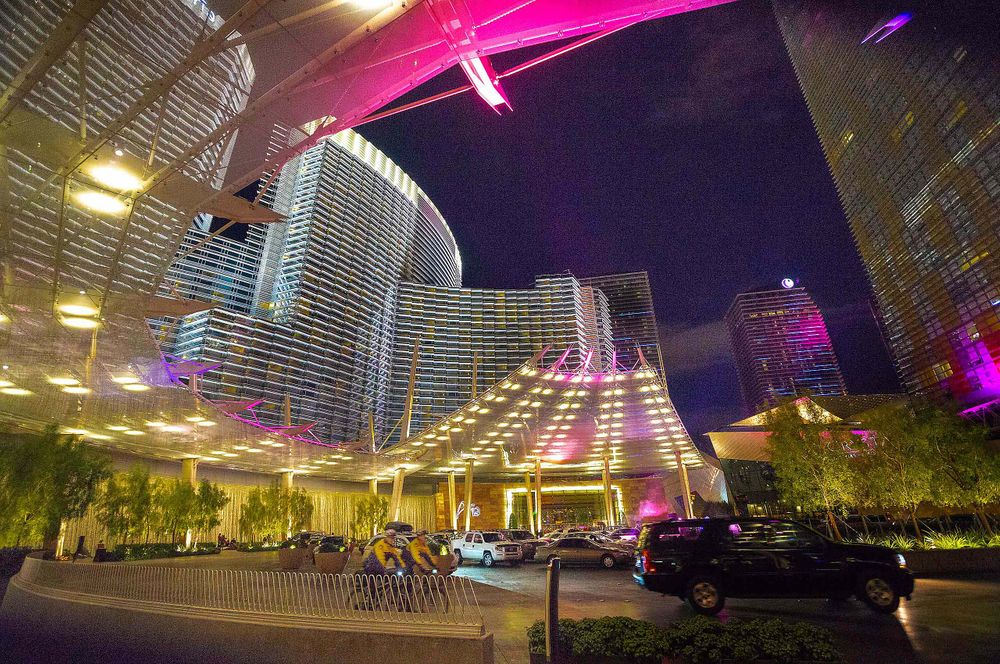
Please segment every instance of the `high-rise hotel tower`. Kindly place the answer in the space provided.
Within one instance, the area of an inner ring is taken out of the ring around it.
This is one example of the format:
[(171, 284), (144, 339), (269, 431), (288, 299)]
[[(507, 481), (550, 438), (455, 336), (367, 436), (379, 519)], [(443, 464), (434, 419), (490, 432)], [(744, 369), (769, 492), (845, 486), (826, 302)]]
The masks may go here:
[(904, 3), (884, 0), (774, 0), (774, 11), (859, 250), (871, 280), (890, 349), (909, 393), (954, 399), (967, 409), (1000, 400), (1000, 68), (1000, 51), (996, 48), (1000, 19), (995, 2), (947, 3), (919, 0)]
[(821, 312), (804, 288), (795, 285), (791, 279), (784, 279), (780, 288), (754, 290), (737, 295), (726, 314), (725, 320), (738, 373), (744, 409), (747, 415), (757, 412), (761, 406), (770, 406), (787, 397), (805, 395), (842, 395), (846, 391), (840, 369)]

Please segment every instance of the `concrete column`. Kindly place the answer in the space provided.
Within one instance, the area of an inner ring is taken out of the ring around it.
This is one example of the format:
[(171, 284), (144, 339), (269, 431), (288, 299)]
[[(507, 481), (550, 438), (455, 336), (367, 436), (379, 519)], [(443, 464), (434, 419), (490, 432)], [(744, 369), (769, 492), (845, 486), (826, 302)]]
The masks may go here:
[(675, 449), (674, 454), (681, 485), (683, 506), (684, 506), (685, 518), (694, 518), (690, 494), (691, 493), (687, 469), (683, 462), (681, 452)]
[(369, 481), (369, 493), (372, 495), (378, 495), (378, 478), (371, 478)]
[(456, 486), (455, 471), (448, 472), (448, 498), (447, 507), (449, 511), (449, 517), (447, 521), (451, 529), (458, 530), (458, 524)]
[(606, 515), (606, 526), (611, 527), (616, 526), (616, 517), (614, 513), (610, 471), (610, 464), (609, 459), (606, 455), (603, 459), (603, 469), (602, 473), (604, 500)]
[(182, 461), (182, 468), (181, 479), (195, 486), (197, 482), (197, 471), (198, 459), (194, 458), (184, 458)]
[(542, 486), (541, 463), (541, 458), (535, 458), (535, 490), (537, 506), (536, 507), (536, 533), (542, 534), (542, 506), (543, 502), (542, 497)]
[(398, 521), (400, 517), (401, 502), (402, 492), (405, 475), (405, 471), (402, 467), (394, 471), (391, 500), (390, 499), (389, 517), (390, 521)]
[(533, 491), (531, 483), (531, 475), (530, 471), (525, 471), (524, 476), (524, 481), (526, 492), (526, 499), (527, 511), (529, 522), (529, 527), (533, 535), (534, 534), (538, 534), (536, 531), (536, 520), (534, 514), (533, 503), (534, 503), (532, 491)]
[(464, 482), (464, 492), (465, 498), (464, 503), (465, 525), (465, 531), (471, 530), (471, 518), (473, 475), (474, 460), (470, 458), (466, 462), (466, 466)]
[(281, 473), (281, 481), (280, 483), (282, 488), (290, 490), (293, 488), (294, 471), (285, 471)]

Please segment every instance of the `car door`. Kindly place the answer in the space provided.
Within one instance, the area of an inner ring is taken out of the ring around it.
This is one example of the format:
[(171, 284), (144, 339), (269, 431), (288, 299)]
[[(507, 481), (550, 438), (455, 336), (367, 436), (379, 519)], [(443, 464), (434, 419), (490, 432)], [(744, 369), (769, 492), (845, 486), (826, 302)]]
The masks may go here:
[(578, 538), (564, 538), (557, 541), (557, 549), (556, 554), (560, 557), (562, 564), (576, 564), (578, 561), (581, 542)]
[[(477, 560), (481, 558), (481, 551), (477, 551), (475, 543), (476, 534), (471, 532), (466, 534), (462, 547), (462, 555), (464, 559), (473, 560)], [(478, 536), (481, 544), (482, 538)]]
[(720, 565), (725, 575), (725, 584), (728, 595), (749, 597), (775, 595), (775, 587), (779, 580), (777, 558), (769, 548), (770, 525), (765, 522), (759, 521), (737, 521), (729, 524), (721, 539)]
[(771, 536), (773, 550), (779, 558), (778, 565), (781, 578), (781, 589), (784, 595), (804, 597), (825, 596), (842, 589), (841, 585), (848, 582), (844, 572), (844, 562), (840, 556), (832, 555), (825, 539), (805, 526), (794, 522), (776, 521), (771, 524)]

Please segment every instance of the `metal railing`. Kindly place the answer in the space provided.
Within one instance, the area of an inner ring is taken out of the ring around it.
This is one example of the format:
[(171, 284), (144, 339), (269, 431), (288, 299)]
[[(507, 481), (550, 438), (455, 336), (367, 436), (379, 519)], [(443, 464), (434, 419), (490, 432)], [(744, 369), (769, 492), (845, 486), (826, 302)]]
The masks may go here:
[(387, 624), (417, 624), (482, 628), (483, 620), (472, 583), (468, 578), (434, 575), (413, 576), (352, 574), (338, 574), (237, 570), (196, 569), (113, 563), (87, 564), (59, 563), (28, 557), (17, 577), (19, 581), (55, 590), (121, 600), (185, 607), (288, 616)]

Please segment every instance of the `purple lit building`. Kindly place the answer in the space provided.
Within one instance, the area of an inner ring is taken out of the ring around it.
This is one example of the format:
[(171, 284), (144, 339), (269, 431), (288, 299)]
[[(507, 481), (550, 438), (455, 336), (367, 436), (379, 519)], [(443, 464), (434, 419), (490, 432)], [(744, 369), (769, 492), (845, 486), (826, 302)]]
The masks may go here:
[(767, 288), (738, 294), (726, 314), (725, 320), (739, 377), (744, 410), (748, 415), (758, 411), (760, 407), (773, 405), (787, 397), (808, 395), (819, 396), (846, 394), (843, 377), (821, 312), (806, 290), (789, 279), (784, 279), (780, 288)]

